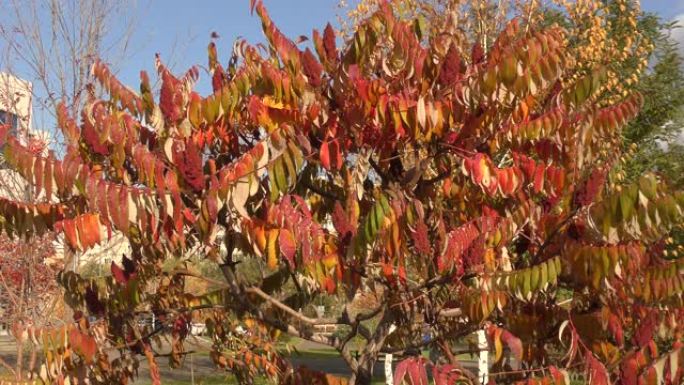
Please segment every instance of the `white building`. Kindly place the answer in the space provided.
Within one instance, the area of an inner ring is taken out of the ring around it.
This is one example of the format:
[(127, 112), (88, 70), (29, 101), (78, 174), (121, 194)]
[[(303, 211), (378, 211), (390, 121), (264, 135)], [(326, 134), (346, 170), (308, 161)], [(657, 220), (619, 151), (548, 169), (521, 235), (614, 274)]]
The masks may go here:
[(3, 124), (10, 123), (14, 131), (17, 135), (21, 133), (28, 133), (31, 126), (32, 118), (32, 83), (21, 79), (7, 73), (0, 72), (0, 120)]

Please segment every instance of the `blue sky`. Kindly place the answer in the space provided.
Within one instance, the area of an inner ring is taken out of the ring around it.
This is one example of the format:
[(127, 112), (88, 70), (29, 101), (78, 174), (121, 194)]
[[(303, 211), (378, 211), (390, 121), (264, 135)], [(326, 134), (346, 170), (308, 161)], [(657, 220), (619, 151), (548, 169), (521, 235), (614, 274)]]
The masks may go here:
[[(149, 4), (142, 9), (142, 19), (135, 32), (133, 55), (124, 61), (126, 68), (121, 69), (120, 77), (124, 83), (139, 84), (139, 69), (144, 69), (153, 74), (154, 53), (159, 52), (165, 62), (168, 61), (175, 71), (183, 71), (193, 64), (206, 65), (206, 48), (212, 32), (217, 32), (220, 37), (217, 41), (220, 60), (225, 64), (236, 36), (241, 36), (250, 42), (264, 41), (260, 21), (256, 15), (250, 15), (248, 0), (151, 0)], [(265, 0), (268, 11), (276, 23), (287, 36), (294, 37), (301, 35), (310, 36), (314, 28), (322, 30), (328, 21), (335, 23), (337, 13), (336, 0)]]
[(670, 19), (674, 18), (683, 13), (684, 13), (684, 0), (642, 0), (641, 3), (643, 9), (648, 11), (655, 12), (659, 13), (663, 18)]

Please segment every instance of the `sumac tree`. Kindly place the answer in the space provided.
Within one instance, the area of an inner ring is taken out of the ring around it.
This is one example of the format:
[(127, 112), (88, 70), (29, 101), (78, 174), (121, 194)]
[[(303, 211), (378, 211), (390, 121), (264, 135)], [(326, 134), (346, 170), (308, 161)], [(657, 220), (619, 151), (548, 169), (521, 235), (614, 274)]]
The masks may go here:
[[(46, 331), (44, 340), (49, 356), (42, 374), (48, 381), (88, 377), (92, 383), (125, 383), (134, 376), (141, 356), (149, 362), (152, 381), (159, 384), (157, 338), (164, 334), (172, 340), (171, 365), (181, 362), (191, 317), (205, 318), (213, 344), (211, 358), (246, 383), (254, 375), (267, 375), (282, 384), (331, 383), (343, 381), (294, 367), (274, 348), (278, 334), (284, 333), (334, 346), (350, 367), (352, 384), (370, 384), (373, 367), (381, 353), (410, 352), (428, 346), (442, 351), (444, 359), (432, 363), (416, 355), (399, 364), (397, 380), (421, 385), (430, 370), (439, 384), (478, 381), (457, 359), (463, 340), (475, 330), (486, 329), (496, 362), (489, 377), (496, 382), (569, 384), (568, 372), (584, 372), (589, 383), (681, 383), (683, 262), (667, 256), (665, 244), (671, 229), (681, 222), (684, 193), (672, 190), (656, 175), (643, 175), (634, 185), (607, 184), (621, 157), (621, 130), (638, 112), (644, 98), (636, 93), (606, 100), (606, 67), (577, 65), (562, 27), (527, 24), (524, 19), (512, 19), (491, 44), (460, 49), (470, 32), (425, 33), (424, 24), (408, 18), (398, 19), (386, 2), (359, 24), (354, 36), (340, 47), (331, 26), (313, 33), (311, 48), (301, 47), (280, 32), (260, 1), (252, 1), (269, 44), (263, 50), (239, 40), (228, 63), (221, 64), (214, 42), (210, 44), (208, 69), (214, 92), (204, 97), (192, 90), (200, 72), (196, 67), (177, 77), (158, 60), (159, 98), (154, 97), (147, 74), (142, 73), (139, 94), (119, 82), (101, 61), (93, 65), (94, 75), (110, 97), (88, 101), (79, 123), (62, 108), (57, 115), (68, 146), (64, 158), (35, 156), (14, 139), (7, 137), (6, 160), (52, 202), (23, 205), (7, 201), (2, 207), (2, 230), (13, 236), (32, 237), (53, 229), (62, 232), (73, 251), (85, 251), (119, 231), (129, 239), (133, 252), (111, 266), (112, 275), (104, 280), (86, 279), (71, 271), (59, 275), (69, 303), (83, 314), (62, 336)], [(311, 318), (299, 310), (319, 296), (338, 296), (346, 305), (338, 318)], [(198, 257), (216, 264), (224, 276), (219, 280), (201, 276), (190, 262)], [(316, 324), (345, 324), (348, 335), (327, 338), (314, 333)], [(240, 271), (245, 261), (263, 261), (264, 276), (246, 278)], [(380, 299), (373, 308), (355, 310), (352, 299), (372, 293)], [(210, 280), (209, 292), (186, 291), (188, 279)], [(164, 327), (140, 326), (139, 316), (153, 311)], [(364, 342), (356, 356), (350, 342), (355, 337)], [(178, 261), (171, 270), (162, 268), (171, 260)]]

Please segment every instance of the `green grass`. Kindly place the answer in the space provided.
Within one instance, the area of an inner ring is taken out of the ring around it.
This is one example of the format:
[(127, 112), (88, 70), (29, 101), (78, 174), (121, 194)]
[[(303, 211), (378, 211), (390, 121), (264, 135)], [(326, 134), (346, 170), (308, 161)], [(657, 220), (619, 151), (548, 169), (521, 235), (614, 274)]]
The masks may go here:
[(341, 357), (340, 356), (339, 352), (329, 349), (311, 349), (298, 351), (293, 350), (289, 352), (285, 351), (280, 352), (283, 356), (288, 357), (296, 358), (319, 359), (325, 359)]

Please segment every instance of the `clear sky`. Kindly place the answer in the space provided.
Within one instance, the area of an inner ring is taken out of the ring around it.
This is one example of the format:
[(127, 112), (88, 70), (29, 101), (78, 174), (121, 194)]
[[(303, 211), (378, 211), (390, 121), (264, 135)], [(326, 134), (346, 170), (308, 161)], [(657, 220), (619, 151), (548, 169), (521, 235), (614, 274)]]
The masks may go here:
[(678, 16), (684, 12), (684, 0), (641, 0), (641, 5), (644, 10), (659, 13), (663, 18), (668, 19), (672, 19)]
[[(120, 78), (125, 83), (135, 85), (139, 84), (139, 69), (145, 69), (153, 75), (154, 54), (159, 52), (166, 63), (167, 60), (175, 71), (183, 71), (193, 64), (206, 65), (207, 56), (206, 49), (212, 32), (218, 33), (220, 37), (216, 42), (221, 62), (225, 64), (230, 54), (235, 37), (241, 36), (250, 42), (259, 42), (264, 40), (259, 19), (256, 14), (250, 15), (248, 0), (150, 0), (149, 5), (143, 6), (141, 20), (135, 32), (134, 45), (131, 57), (123, 61), (126, 68), (121, 68)], [(283, 32), (289, 37), (296, 37), (300, 35), (310, 36), (314, 28), (322, 30), (328, 21), (335, 24), (338, 9), (336, 0), (265, 0), (264, 2), (272, 18)]]

